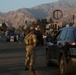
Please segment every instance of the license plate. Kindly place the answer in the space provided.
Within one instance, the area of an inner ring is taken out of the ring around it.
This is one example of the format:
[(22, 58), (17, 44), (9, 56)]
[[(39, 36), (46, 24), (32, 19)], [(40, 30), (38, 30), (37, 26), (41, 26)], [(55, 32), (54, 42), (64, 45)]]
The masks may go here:
[(14, 36), (11, 36), (10, 39), (11, 42), (15, 41), (14, 40)]

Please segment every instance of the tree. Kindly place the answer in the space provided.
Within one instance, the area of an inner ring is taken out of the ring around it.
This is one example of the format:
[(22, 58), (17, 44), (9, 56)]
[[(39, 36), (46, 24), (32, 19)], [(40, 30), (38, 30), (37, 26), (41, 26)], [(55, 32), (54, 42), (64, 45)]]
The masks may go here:
[(5, 23), (2, 23), (2, 28), (4, 32), (7, 30), (7, 27)]
[(51, 17), (49, 21), (51, 22), (49, 23), (54, 23), (53, 19)]
[(38, 19), (36, 24), (39, 25), (41, 25), (41, 21), (42, 20)]
[(46, 26), (44, 25), (48, 24), (47, 19), (41, 19), (41, 25)]

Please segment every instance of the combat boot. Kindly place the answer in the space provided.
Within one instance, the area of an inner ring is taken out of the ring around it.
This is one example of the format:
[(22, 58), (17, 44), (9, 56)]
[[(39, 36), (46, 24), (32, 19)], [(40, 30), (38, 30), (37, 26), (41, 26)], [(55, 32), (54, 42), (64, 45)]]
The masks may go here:
[(29, 70), (29, 69), (26, 65), (25, 67), (25, 71)]
[(35, 70), (31, 64), (29, 71), (34, 71)]

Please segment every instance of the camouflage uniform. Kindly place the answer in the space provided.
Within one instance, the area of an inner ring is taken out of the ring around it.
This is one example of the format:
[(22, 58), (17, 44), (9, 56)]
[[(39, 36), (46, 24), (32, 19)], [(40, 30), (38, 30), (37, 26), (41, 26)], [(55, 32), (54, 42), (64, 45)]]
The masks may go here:
[(35, 54), (35, 49), (34, 51), (36, 44), (36, 37), (33, 32), (30, 32), (24, 39), (24, 41), (26, 45), (26, 55), (25, 64), (26, 68), (28, 66), (33, 66), (35, 62), (36, 57)]

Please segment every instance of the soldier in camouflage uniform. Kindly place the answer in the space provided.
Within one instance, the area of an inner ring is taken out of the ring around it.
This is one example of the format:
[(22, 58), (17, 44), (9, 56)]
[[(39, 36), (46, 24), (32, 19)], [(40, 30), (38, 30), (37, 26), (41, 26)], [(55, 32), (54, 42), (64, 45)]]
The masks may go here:
[(25, 66), (25, 70), (29, 69), (28, 68), (29, 65), (30, 67), (30, 71), (34, 70), (33, 69), (33, 66), (35, 62), (36, 57), (35, 54), (35, 50), (34, 50), (36, 46), (36, 40), (37, 42), (36, 37), (34, 34), (34, 29), (35, 31), (34, 27), (30, 27), (30, 33), (24, 38), (24, 42), (26, 46), (26, 53)]

